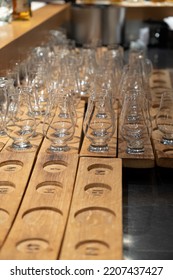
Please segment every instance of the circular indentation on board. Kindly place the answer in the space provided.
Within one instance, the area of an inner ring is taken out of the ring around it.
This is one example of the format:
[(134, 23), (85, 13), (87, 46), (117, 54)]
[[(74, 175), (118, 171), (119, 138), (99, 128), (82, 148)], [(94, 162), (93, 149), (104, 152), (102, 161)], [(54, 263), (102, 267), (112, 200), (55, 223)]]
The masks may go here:
[(109, 165), (105, 164), (93, 164), (87, 167), (88, 171), (94, 173), (94, 175), (106, 175), (110, 173), (113, 169), (113, 167)]
[(158, 104), (154, 104), (153, 103), (152, 108), (155, 109), (159, 108), (160, 105)]
[(64, 171), (67, 167), (68, 164), (64, 161), (61, 160), (57, 161), (51, 161), (47, 162), (43, 165), (43, 169), (48, 172), (53, 173), (58, 173)]
[(62, 187), (63, 187), (62, 184), (62, 183), (55, 181), (46, 181), (42, 183), (41, 183), (36, 186), (36, 189), (38, 193), (47, 194), (54, 194), (60, 191), (61, 191)]
[[(164, 114), (162, 115), (163, 114), (159, 114), (159, 118), (162, 119), (163, 118), (164, 120), (165, 116)], [(169, 118), (171, 122), (172, 118), (172, 117), (168, 115), (166, 119), (169, 120)], [(163, 106), (162, 109), (164, 110), (165, 109), (166, 110), (168, 108)]]
[(106, 242), (98, 240), (84, 240), (86, 241), (82, 241), (76, 244), (75, 248), (78, 252), (80, 254), (84, 256), (90, 257), (99, 256), (103, 255), (105, 253), (109, 250), (109, 246)]
[[(170, 86), (163, 85), (159, 85), (159, 88), (162, 90), (166, 90), (164, 91), (169, 90), (167, 91), (171, 90)], [(166, 82), (165, 83), (166, 85)]]
[[(154, 78), (153, 83), (158, 83), (158, 87), (159, 87), (164, 84), (166, 84), (166, 81), (164, 80), (159, 79), (155, 79)], [(153, 88), (153, 87), (152, 86), (152, 88)]]
[(22, 169), (23, 165), (24, 164), (20, 161), (14, 160), (7, 160), (9, 161), (1, 162), (0, 165), (0, 171), (11, 172), (16, 172)]
[(48, 248), (49, 244), (47, 240), (34, 238), (32, 239), (23, 240), (17, 243), (16, 246), (17, 250), (24, 253), (40, 253), (38, 252), (43, 251)]
[(152, 97), (154, 98), (156, 96), (161, 96), (162, 94), (165, 90), (165, 89), (158, 87), (160, 88), (155, 89), (152, 93)]
[[(152, 86), (151, 89), (154, 90), (159, 90), (161, 88), (160, 85), (156, 85), (158, 86)], [(155, 94), (155, 91), (154, 92)]]
[(153, 130), (153, 132), (158, 130), (158, 127), (153, 127), (152, 132)]
[(154, 93), (156, 97), (161, 97), (163, 93), (163, 91), (159, 92), (156, 92)]
[(84, 191), (91, 195), (95, 197), (99, 197), (105, 195), (111, 191), (112, 190), (111, 186), (108, 185), (103, 183), (92, 183), (90, 184), (89, 184), (84, 187)]
[(1, 208), (0, 209), (0, 224), (2, 224), (7, 221), (9, 217), (9, 213), (5, 210)]
[(15, 186), (12, 182), (6, 181), (1, 181), (0, 184), (0, 195), (3, 194), (7, 194), (12, 192), (13, 190), (14, 192)]
[(36, 226), (36, 225), (40, 226), (42, 222), (43, 223), (55, 218), (55, 214), (58, 214), (58, 216), (62, 216), (64, 214), (59, 209), (52, 207), (36, 207), (38, 208), (33, 208), (28, 210), (25, 212), (24, 213), (22, 217), (24, 221), (28, 224)]
[(115, 214), (113, 211), (107, 208), (101, 207), (88, 207), (80, 210), (75, 213), (74, 216), (77, 222), (82, 223), (87, 223), (90, 225), (96, 225), (107, 224), (112, 223), (116, 215)]
[(153, 75), (159, 75), (157, 74), (161, 75), (165, 75), (165, 72), (161, 70), (154, 70), (153, 73)]
[(153, 93), (154, 95), (156, 92), (163, 93), (165, 91), (169, 91), (170, 89), (171, 88), (164, 85), (159, 85), (161, 84), (158, 85), (154, 87), (151, 88), (154, 90)]
[(171, 149), (164, 149), (163, 152), (169, 155), (173, 155), (173, 148)]

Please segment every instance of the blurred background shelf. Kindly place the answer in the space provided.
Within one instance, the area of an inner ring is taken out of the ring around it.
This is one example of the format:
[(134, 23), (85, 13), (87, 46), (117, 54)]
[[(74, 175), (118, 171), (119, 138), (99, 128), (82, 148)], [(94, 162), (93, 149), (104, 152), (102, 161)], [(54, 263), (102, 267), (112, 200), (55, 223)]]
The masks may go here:
[(164, 2), (140, 1), (118, 1), (114, 0), (110, 1), (103, 0), (83, 0), (85, 1), (80, 0), (76, 0), (76, 4), (92, 5), (114, 5), (120, 7), (128, 7), (132, 8), (137, 7), (137, 8), (154, 7), (173, 7), (173, 3), (172, 1), (168, 2), (169, 1)]

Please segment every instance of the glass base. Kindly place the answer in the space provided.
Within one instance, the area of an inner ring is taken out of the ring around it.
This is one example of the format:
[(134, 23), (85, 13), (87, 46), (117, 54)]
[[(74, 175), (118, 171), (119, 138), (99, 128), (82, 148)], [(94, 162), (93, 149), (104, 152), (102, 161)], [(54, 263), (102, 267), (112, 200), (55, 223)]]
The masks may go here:
[(98, 137), (103, 137), (107, 135), (108, 134), (106, 130), (100, 131), (95, 130), (95, 132), (94, 130), (91, 134)]
[(18, 150), (22, 150), (31, 149), (33, 147), (31, 143), (30, 142), (16, 143), (14, 141), (10, 147), (11, 149)]
[(71, 134), (67, 131), (63, 132), (60, 131), (59, 133), (58, 131), (52, 134), (52, 135), (56, 137), (62, 138), (67, 136)]
[(161, 140), (161, 143), (165, 145), (173, 145), (173, 139), (168, 139), (163, 137)]
[(96, 116), (97, 118), (102, 119), (106, 119), (107, 118), (107, 114), (104, 112), (99, 112)]
[(88, 149), (88, 151), (93, 152), (107, 152), (109, 149), (107, 144), (103, 145), (96, 145), (98, 146), (91, 144)]
[(46, 150), (49, 152), (66, 152), (70, 150), (69, 146), (65, 145), (66, 146), (56, 146), (52, 145)]
[(140, 154), (144, 153), (144, 147), (138, 148), (133, 148), (127, 147), (126, 152), (129, 154)]
[(61, 114), (60, 112), (58, 116), (61, 118), (69, 118), (69, 114), (64, 112), (61, 112)]
[(6, 132), (4, 130), (0, 130), (0, 136), (7, 136)]
[(28, 116), (34, 117), (32, 116), (36, 117), (41, 116), (41, 112), (36, 110), (35, 109), (35, 112), (33, 108), (33, 112), (28, 112)]

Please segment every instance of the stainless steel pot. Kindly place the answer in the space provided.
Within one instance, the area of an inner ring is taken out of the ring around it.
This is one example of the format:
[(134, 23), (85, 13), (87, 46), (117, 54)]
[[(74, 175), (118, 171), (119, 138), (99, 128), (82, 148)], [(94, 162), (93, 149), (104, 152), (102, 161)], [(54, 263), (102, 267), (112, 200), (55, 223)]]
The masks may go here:
[(73, 5), (71, 13), (71, 25), (70, 29), (71, 37), (79, 44), (89, 43), (94, 40), (99, 41), (104, 45), (112, 43), (121, 44), (123, 39), (123, 35), (125, 19), (125, 11), (126, 11), (124, 7), (104, 6), (100, 5), (94, 6), (77, 5)]

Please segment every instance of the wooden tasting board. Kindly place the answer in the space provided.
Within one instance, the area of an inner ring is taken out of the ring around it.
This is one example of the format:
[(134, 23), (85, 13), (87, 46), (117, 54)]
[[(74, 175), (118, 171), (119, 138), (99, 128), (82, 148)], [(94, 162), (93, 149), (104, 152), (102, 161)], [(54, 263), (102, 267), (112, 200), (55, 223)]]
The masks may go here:
[(121, 159), (111, 158), (102, 158), (80, 157), (79, 165), (72, 203), (62, 248), (60, 255), (60, 259), (79, 259), (83, 260), (88, 259), (92, 260), (105, 259), (109, 260), (112, 259), (122, 259), (123, 252), (122, 237), (122, 163)]
[(160, 104), (160, 101), (162, 93), (166, 90), (173, 89), (171, 78), (171, 72), (168, 70), (164, 70), (160, 69), (162, 70), (155, 70), (151, 78), (151, 84), (150, 82), (152, 101), (151, 113), (152, 121), (152, 141), (155, 157), (156, 165), (162, 167), (169, 168), (173, 168), (173, 146), (171, 145), (165, 145), (161, 143), (162, 134), (161, 133), (158, 129), (157, 127), (155, 118)]

